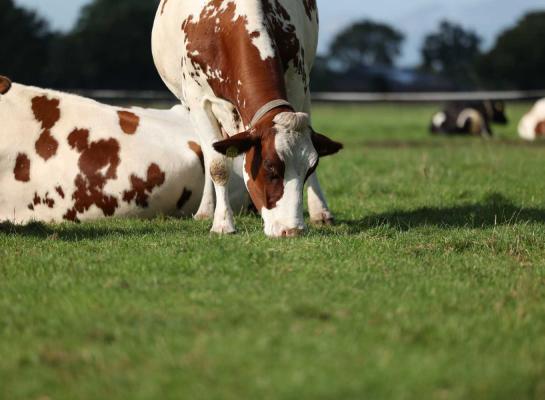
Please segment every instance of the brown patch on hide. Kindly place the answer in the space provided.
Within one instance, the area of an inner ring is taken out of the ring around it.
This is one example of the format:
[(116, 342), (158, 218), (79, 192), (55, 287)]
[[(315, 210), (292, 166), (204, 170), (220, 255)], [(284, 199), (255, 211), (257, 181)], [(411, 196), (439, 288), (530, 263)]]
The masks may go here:
[(0, 94), (2, 95), (7, 93), (10, 89), (12, 85), (12, 83), (10, 79), (6, 77), (2, 76), (0, 76)]
[(542, 121), (536, 125), (535, 132), (537, 137), (541, 137), (545, 136), (545, 120), (543, 121)]
[(57, 140), (51, 135), (51, 130), (60, 119), (61, 114), (59, 106), (60, 102), (58, 99), (49, 99), (45, 94), (44, 96), (34, 97), (32, 100), (32, 110), (36, 120), (41, 123), (42, 131), (38, 139), (35, 144), (35, 149), (38, 155), (46, 161), (56, 155), (59, 145)]
[(131, 135), (135, 134), (138, 128), (140, 122), (140, 118), (135, 114), (131, 112), (125, 111), (118, 111), (119, 124), (122, 130), (125, 134)]
[(193, 141), (189, 141), (188, 144), (189, 148), (196, 154), (199, 159), (203, 172), (204, 173), (205, 173), (205, 169), (204, 156), (202, 149), (202, 147), (197, 143)]
[(123, 200), (130, 204), (134, 199), (138, 206), (145, 208), (149, 207), (149, 195), (151, 195), (154, 189), (164, 184), (165, 180), (165, 174), (156, 163), (152, 163), (148, 168), (146, 180), (142, 179), (135, 175), (131, 175), (130, 181), (131, 181), (131, 191), (124, 191)]
[(49, 198), (49, 192), (47, 192), (43, 198), (39, 196), (37, 192), (35, 192), (34, 197), (31, 204), (29, 204), (28, 208), (32, 210), (34, 210), (36, 206), (42, 205), (42, 204), (47, 206), (49, 208), (53, 208), (55, 204), (55, 202), (53, 199)]
[(63, 199), (65, 198), (65, 194), (61, 186), (57, 186), (55, 189), (59, 196)]
[(316, 0), (302, 0), (305, 8), (306, 13), (309, 19), (312, 19), (312, 13), (317, 10)]
[(16, 159), (14, 170), (14, 174), (15, 180), (22, 182), (30, 182), (30, 172), (31, 162), (27, 155), (23, 153), (19, 153)]
[[(272, 36), (274, 41), (282, 63), (284, 73), (288, 71), (291, 63), (303, 81), (306, 93), (308, 86), (309, 78), (306, 70), (305, 59), (305, 50), (301, 45), (296, 33), (296, 27), (291, 22), (291, 18), (286, 9), (282, 6), (278, 0), (264, 0), (263, 3), (264, 10), (269, 22), (269, 26), (272, 31)], [(304, 0), (305, 8), (309, 10), (313, 2), (312, 0)]]
[(119, 144), (116, 139), (102, 140), (95, 142), (89, 142), (89, 130), (76, 129), (68, 136), (68, 143), (72, 148), (80, 153), (80, 156), (78, 164), (80, 172), (75, 178), (75, 182), (76, 189), (72, 196), (74, 201), (73, 208), (67, 211), (64, 217), (66, 220), (77, 221), (77, 215), (88, 211), (93, 205), (102, 210), (105, 216), (113, 216), (118, 206), (118, 201), (116, 197), (104, 193), (104, 189), (108, 181), (113, 180), (117, 178), (117, 169), (120, 162), (119, 153), (120, 149)]
[(162, 16), (165, 10), (165, 6), (167, 5), (168, 1), (169, 0), (164, 0), (161, 7), (161, 14)]
[(275, 135), (271, 130), (258, 143), (249, 150), (246, 156), (245, 169), (249, 178), (247, 185), (248, 191), (253, 202), (259, 211), (263, 208), (270, 209), (275, 208), (278, 201), (283, 197), (284, 191), (284, 184), (285, 164), (280, 158), (274, 145)]

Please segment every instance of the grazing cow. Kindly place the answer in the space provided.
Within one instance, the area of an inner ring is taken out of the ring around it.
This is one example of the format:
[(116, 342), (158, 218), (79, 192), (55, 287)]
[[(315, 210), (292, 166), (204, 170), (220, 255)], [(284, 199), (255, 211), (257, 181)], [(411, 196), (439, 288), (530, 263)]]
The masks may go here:
[[(310, 124), (310, 108), (309, 77), (315, 56), (318, 36), (318, 18), (315, 0), (162, 0), (157, 11), (152, 38), (154, 60), (161, 76), (170, 89), (190, 111), (191, 119), (201, 137), (206, 168), (210, 175), (197, 217), (203, 218), (214, 217), (212, 232), (231, 233), (235, 230), (226, 184), (229, 180), (230, 168), (229, 157), (245, 154), (244, 174), (247, 188), (264, 221), (264, 232), (271, 237), (296, 236), (304, 230), (303, 207), (303, 188), (308, 178), (309, 192), (309, 211), (312, 222), (331, 223), (332, 217), (315, 173), (320, 157), (337, 153), (343, 146), (313, 131)], [(215, 213), (212, 192), (214, 188), (216, 193)]]
[(521, 119), (518, 129), (520, 137), (526, 140), (532, 141), (541, 138), (545, 138), (545, 98), (536, 103), (532, 109)]
[[(204, 184), (204, 167), (202, 163), (202, 152), (186, 111), (181, 105), (168, 110), (154, 110), (137, 108), (125, 109), (106, 105), (78, 96), (11, 83), (7, 78), (0, 77), (0, 221), (10, 221), (14, 223), (26, 223), (34, 220), (46, 222), (79, 221), (110, 217), (153, 217), (159, 215), (185, 216), (195, 212), (200, 202)], [(239, 210), (247, 205), (249, 198), (241, 175), (242, 159), (237, 161), (238, 178), (232, 181), (232, 200)]]
[(504, 124), (508, 122), (505, 112), (505, 104), (501, 101), (469, 101), (467, 102), (451, 102), (446, 105), (443, 111), (437, 113), (433, 116), (430, 131), (434, 134), (461, 135), (466, 135), (483, 136), (487, 137), (492, 135), (491, 123)]

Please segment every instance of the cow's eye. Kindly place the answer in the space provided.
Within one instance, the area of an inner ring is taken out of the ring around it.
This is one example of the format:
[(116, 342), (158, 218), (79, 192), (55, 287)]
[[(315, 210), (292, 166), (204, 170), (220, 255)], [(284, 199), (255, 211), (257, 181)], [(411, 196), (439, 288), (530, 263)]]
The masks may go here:
[(280, 173), (279, 175), (278, 170), (271, 161), (267, 160), (266, 159), (263, 163), (263, 168), (265, 171), (265, 175), (268, 181), (273, 181), (273, 182), (281, 178)]
[(275, 168), (272, 162), (273, 161), (265, 160), (263, 164), (264, 169), (267, 174), (270, 175), (275, 173)]

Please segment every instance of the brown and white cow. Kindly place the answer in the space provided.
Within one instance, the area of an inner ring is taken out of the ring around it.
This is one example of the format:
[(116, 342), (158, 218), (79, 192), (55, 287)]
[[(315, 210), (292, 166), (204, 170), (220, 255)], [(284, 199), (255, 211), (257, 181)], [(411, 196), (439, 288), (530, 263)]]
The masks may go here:
[(539, 138), (545, 138), (545, 98), (536, 103), (532, 109), (521, 119), (518, 129), (520, 137), (526, 140), (533, 141)]
[[(195, 213), (200, 202), (204, 184), (204, 168), (199, 140), (191, 125), (187, 111), (181, 105), (168, 110), (155, 110), (138, 108), (124, 109), (106, 105), (78, 96), (11, 83), (8, 78), (0, 77), (0, 220), (21, 223), (32, 221), (54, 222), (90, 220), (113, 216), (146, 218), (161, 215), (185, 216)], [(247, 206), (249, 199), (242, 178), (242, 159), (236, 161), (238, 174), (231, 184), (232, 201), (239, 211)]]
[[(295, 236), (304, 230), (303, 207), (303, 189), (307, 178), (309, 187), (309, 211), (312, 221), (331, 223), (332, 217), (321, 189), (315, 172), (320, 157), (338, 152), (342, 145), (314, 132), (310, 124), (310, 106), (309, 77), (316, 53), (318, 34), (318, 17), (315, 0), (163, 0), (159, 5), (154, 26), (152, 43), (155, 62), (159, 72), (168, 87), (190, 110), (191, 120), (201, 136), (206, 168), (212, 178), (207, 183), (197, 217), (206, 218), (214, 216), (213, 233), (233, 233), (235, 228), (226, 185), (230, 176), (230, 164), (228, 157), (245, 154), (245, 182), (254, 203), (263, 217), (265, 234), (275, 237)], [(213, 187), (216, 194), (216, 205), (214, 214)]]

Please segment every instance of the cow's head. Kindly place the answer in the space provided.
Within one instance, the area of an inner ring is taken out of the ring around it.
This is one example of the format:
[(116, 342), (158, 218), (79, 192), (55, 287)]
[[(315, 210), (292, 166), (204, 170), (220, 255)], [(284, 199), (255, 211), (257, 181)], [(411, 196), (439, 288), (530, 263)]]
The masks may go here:
[(274, 237), (298, 236), (305, 228), (303, 214), (303, 190), (305, 182), (318, 166), (319, 158), (337, 153), (343, 146), (313, 131), (309, 123), (309, 115), (302, 113), (282, 112), (275, 115), (270, 114), (259, 122), (249, 131), (238, 134), (214, 145), (215, 150), (232, 158), (245, 153), (245, 162), (244, 175), (247, 188), (255, 205), (262, 215), (266, 235)]
[(488, 101), (486, 105), (488, 116), (493, 123), (505, 125), (508, 123), (508, 119), (506, 115), (505, 102), (498, 100), (493, 101)]
[(4, 94), (8, 92), (10, 90), (12, 83), (10, 79), (6, 77), (2, 76), (0, 76), (0, 94)]

